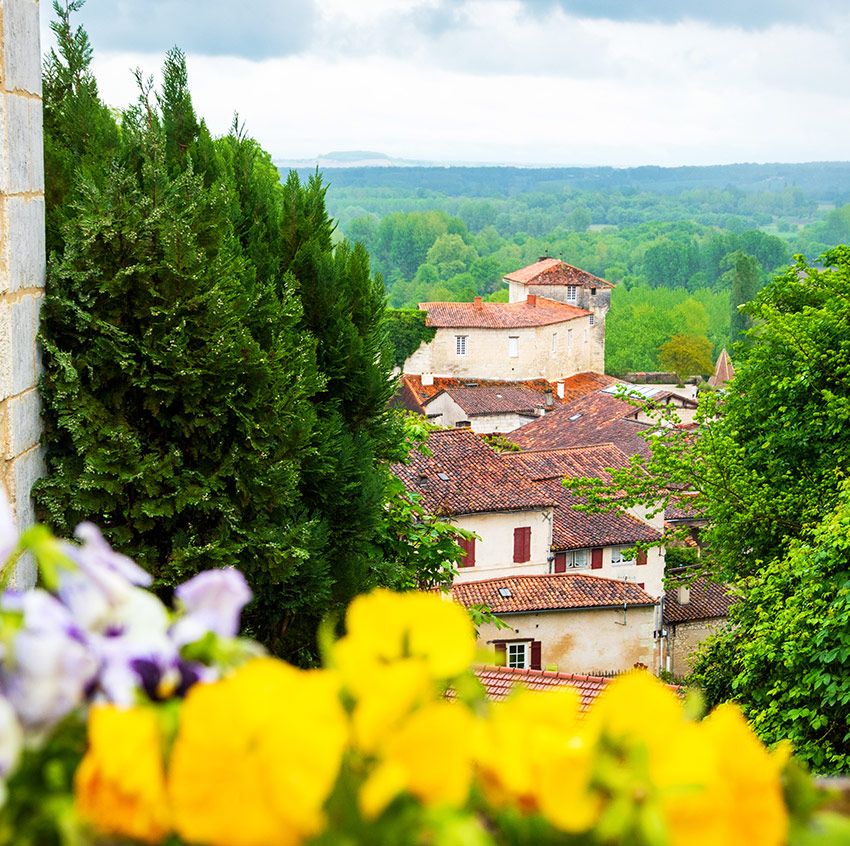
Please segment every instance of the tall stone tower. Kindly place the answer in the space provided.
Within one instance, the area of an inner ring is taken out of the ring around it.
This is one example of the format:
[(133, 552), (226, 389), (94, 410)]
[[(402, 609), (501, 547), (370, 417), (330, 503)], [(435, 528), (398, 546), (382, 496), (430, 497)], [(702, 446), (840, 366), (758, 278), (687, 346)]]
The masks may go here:
[[(39, 441), (41, 430), (37, 381), (40, 362), (36, 342), (45, 275), (44, 183), (42, 129), (41, 71), (38, 0), (0, 0), (0, 448), (2, 452), (0, 479), (13, 506), (19, 528), (34, 522), (30, 491), (33, 483), (43, 472), (43, 456)], [(13, 577), (21, 588), (33, 584), (36, 577), (31, 564), (23, 562)]]

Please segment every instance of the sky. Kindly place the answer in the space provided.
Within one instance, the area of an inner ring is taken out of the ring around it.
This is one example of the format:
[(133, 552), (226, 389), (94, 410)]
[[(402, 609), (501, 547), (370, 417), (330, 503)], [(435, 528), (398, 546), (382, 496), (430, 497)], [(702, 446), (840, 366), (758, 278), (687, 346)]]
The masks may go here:
[[(134, 68), (157, 77), (166, 50), (177, 44), (186, 52), (194, 105), (216, 135), (227, 131), (236, 112), (248, 130), (277, 160), (310, 159), (331, 151), (370, 150), (405, 159), (450, 162), (540, 165), (689, 165), (743, 162), (790, 162), (850, 160), (850, 2), (843, 0), (89, 0), (75, 18), (87, 29), (95, 51), (94, 69), (104, 100), (119, 108), (135, 99)], [(42, 0), (42, 49), (51, 45), (49, 0)]]

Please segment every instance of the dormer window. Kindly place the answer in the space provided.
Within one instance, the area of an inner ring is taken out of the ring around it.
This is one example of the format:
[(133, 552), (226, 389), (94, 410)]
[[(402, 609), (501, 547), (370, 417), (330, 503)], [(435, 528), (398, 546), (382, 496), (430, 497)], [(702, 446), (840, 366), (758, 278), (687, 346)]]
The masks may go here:
[(573, 285), (567, 285), (566, 288), (566, 302), (571, 303), (575, 303), (577, 300), (577, 286)]

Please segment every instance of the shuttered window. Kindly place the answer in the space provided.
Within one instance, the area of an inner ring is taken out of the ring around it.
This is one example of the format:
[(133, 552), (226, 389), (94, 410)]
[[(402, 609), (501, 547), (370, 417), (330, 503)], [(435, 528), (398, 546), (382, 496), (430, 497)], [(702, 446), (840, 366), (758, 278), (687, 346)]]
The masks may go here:
[(542, 669), (542, 642), (534, 640), (517, 640), (515, 641), (496, 641), (494, 645), (496, 656), (496, 665), (516, 669)]
[(601, 569), (603, 565), (603, 548), (594, 548), (591, 552), (591, 569)]
[(467, 539), (458, 538), (457, 542), (464, 554), (458, 561), (458, 567), (463, 568), (471, 567), (475, 566), (475, 548), (476, 538)]
[(514, 563), (520, 563), (529, 562), (531, 555), (531, 527), (520, 527), (514, 529), (514, 555), (513, 559)]

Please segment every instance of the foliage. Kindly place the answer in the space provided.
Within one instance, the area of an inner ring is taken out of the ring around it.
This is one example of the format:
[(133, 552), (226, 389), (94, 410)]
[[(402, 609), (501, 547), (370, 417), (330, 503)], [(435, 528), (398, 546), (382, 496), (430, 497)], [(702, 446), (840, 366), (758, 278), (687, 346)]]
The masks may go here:
[(748, 333), (750, 348), (726, 390), (701, 394), (697, 433), (663, 424), (649, 433), (650, 457), (645, 461), (635, 459), (630, 470), (612, 472), (611, 487), (589, 480), (576, 486), (597, 506), (642, 504), (651, 509), (662, 508), (682, 490), (695, 492), (689, 506), (710, 520), (702, 535), (704, 550), (700, 562), (716, 580), (731, 582), (737, 597), (730, 626), (705, 647), (693, 679), (706, 689), (710, 704), (729, 697), (741, 704), (756, 730), (767, 740), (793, 736), (802, 757), (824, 772), (845, 771), (850, 692), (846, 682), (846, 583), (848, 564), (844, 551), (846, 500), (845, 477), (850, 461), (850, 352), (850, 247), (838, 247), (823, 256), (821, 269), (809, 265), (802, 259), (762, 289), (745, 309), (755, 325)]
[(665, 552), (665, 569), (669, 570), (681, 567), (689, 567), (697, 564), (699, 560), (699, 551), (695, 547), (689, 546), (675, 546), (671, 545), (666, 547)]
[(393, 362), (395, 366), (401, 368), (406, 360), (416, 351), (423, 342), (428, 342), (433, 339), (436, 329), (425, 326), (427, 314), (422, 311), (410, 309), (387, 309), (385, 316), (385, 322), (386, 330), (393, 348)]
[(685, 378), (695, 375), (707, 375), (713, 370), (712, 351), (712, 344), (705, 336), (678, 334), (660, 346), (659, 357), (662, 368), (676, 373), (680, 384), (684, 382)]
[(724, 266), (729, 267), (723, 279), (728, 282), (730, 289), (730, 343), (742, 342), (744, 334), (752, 325), (746, 314), (741, 310), (741, 306), (751, 301), (761, 287), (762, 279), (762, 271), (759, 262), (753, 257), (740, 250), (728, 255), (724, 260)]

